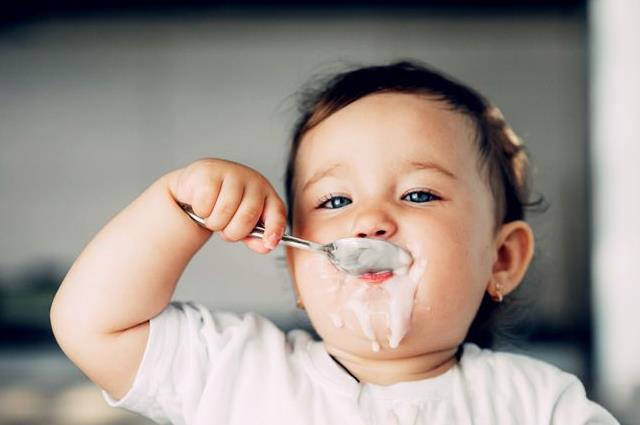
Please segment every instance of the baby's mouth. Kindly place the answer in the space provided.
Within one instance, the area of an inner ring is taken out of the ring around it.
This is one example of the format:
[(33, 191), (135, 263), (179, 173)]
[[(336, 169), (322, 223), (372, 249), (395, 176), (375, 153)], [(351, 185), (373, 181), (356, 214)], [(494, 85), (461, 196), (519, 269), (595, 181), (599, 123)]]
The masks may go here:
[(372, 284), (378, 284), (383, 282), (389, 279), (394, 275), (393, 271), (389, 270), (374, 272), (367, 272), (362, 274), (358, 276), (359, 279)]

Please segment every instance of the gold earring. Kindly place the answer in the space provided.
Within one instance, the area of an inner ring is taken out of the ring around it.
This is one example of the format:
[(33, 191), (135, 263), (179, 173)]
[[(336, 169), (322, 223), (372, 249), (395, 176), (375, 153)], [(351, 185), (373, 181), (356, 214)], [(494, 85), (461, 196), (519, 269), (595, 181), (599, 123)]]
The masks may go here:
[(300, 310), (305, 310), (304, 304), (300, 298), (297, 298), (296, 303), (297, 308), (302, 309)]
[(495, 287), (495, 294), (491, 295), (492, 300), (499, 303), (503, 301), (504, 297), (503, 292), (502, 294), (503, 287), (501, 283), (497, 281), (496, 281), (494, 285)]

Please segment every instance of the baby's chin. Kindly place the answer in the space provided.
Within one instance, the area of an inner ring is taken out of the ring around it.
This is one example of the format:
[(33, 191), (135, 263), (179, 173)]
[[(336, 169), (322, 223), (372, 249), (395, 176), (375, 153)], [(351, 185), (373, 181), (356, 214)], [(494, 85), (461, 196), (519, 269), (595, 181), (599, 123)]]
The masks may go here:
[[(326, 344), (342, 352), (351, 353), (362, 358), (392, 359), (413, 355), (425, 349), (424, 345), (425, 339), (414, 335), (414, 331), (418, 332), (425, 331), (418, 325), (425, 322), (424, 309), (414, 309), (419, 314), (411, 317), (408, 326), (395, 334), (397, 343), (393, 344), (393, 336), (389, 326), (388, 313), (384, 311), (385, 304), (384, 299), (380, 298), (377, 303), (372, 301), (372, 307), (365, 319), (360, 319), (352, 310), (343, 310), (337, 313), (333, 309), (318, 305), (308, 306), (308, 312), (314, 327)], [(376, 309), (376, 303), (381, 307)], [(333, 311), (332, 315), (326, 312)]]
[(403, 359), (423, 353), (427, 347), (421, 346), (418, 340), (409, 335), (404, 338), (396, 348), (391, 347), (387, 338), (382, 337), (378, 339), (378, 347), (373, 347), (372, 341), (367, 338), (364, 334), (342, 329), (338, 330), (334, 329), (328, 329), (323, 332), (319, 332), (329, 353), (341, 357), (376, 360), (384, 360)]

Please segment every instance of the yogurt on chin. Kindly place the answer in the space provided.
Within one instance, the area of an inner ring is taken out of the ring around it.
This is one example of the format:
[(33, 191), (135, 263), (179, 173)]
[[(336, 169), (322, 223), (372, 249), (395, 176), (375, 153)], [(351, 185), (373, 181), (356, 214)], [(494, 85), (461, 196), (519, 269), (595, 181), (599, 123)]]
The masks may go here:
[[(409, 330), (417, 287), (426, 269), (426, 262), (423, 258), (416, 260), (405, 250), (389, 249), (380, 257), (386, 266), (392, 264), (396, 266), (391, 270), (368, 272), (355, 276), (340, 272), (337, 276), (337, 282), (329, 288), (331, 295), (337, 302), (335, 309), (328, 312), (332, 323), (338, 328), (345, 328), (345, 313), (353, 316), (359, 328), (353, 331), (361, 331), (370, 342), (372, 351), (377, 353), (384, 347), (397, 348)], [(381, 323), (380, 318), (385, 323), (384, 336), (377, 337), (374, 327), (374, 316), (377, 323)], [(365, 254), (363, 261), (370, 261), (384, 251), (378, 251), (374, 254)], [(386, 255), (396, 256), (393, 258), (383, 257)]]

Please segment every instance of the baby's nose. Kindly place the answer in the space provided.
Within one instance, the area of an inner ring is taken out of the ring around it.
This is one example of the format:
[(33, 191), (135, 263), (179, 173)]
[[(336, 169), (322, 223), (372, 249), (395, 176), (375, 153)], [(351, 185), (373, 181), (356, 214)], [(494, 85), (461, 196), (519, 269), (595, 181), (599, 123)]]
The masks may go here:
[(365, 233), (361, 232), (357, 234), (357, 237), (365, 238), (367, 237), (371, 237), (374, 235), (379, 237), (384, 235), (388, 232), (387, 231), (383, 229), (379, 229), (374, 232)]
[(396, 231), (397, 227), (395, 221), (385, 213), (379, 210), (371, 210), (360, 213), (356, 218), (355, 217), (352, 234), (357, 237), (366, 238), (390, 238)]

